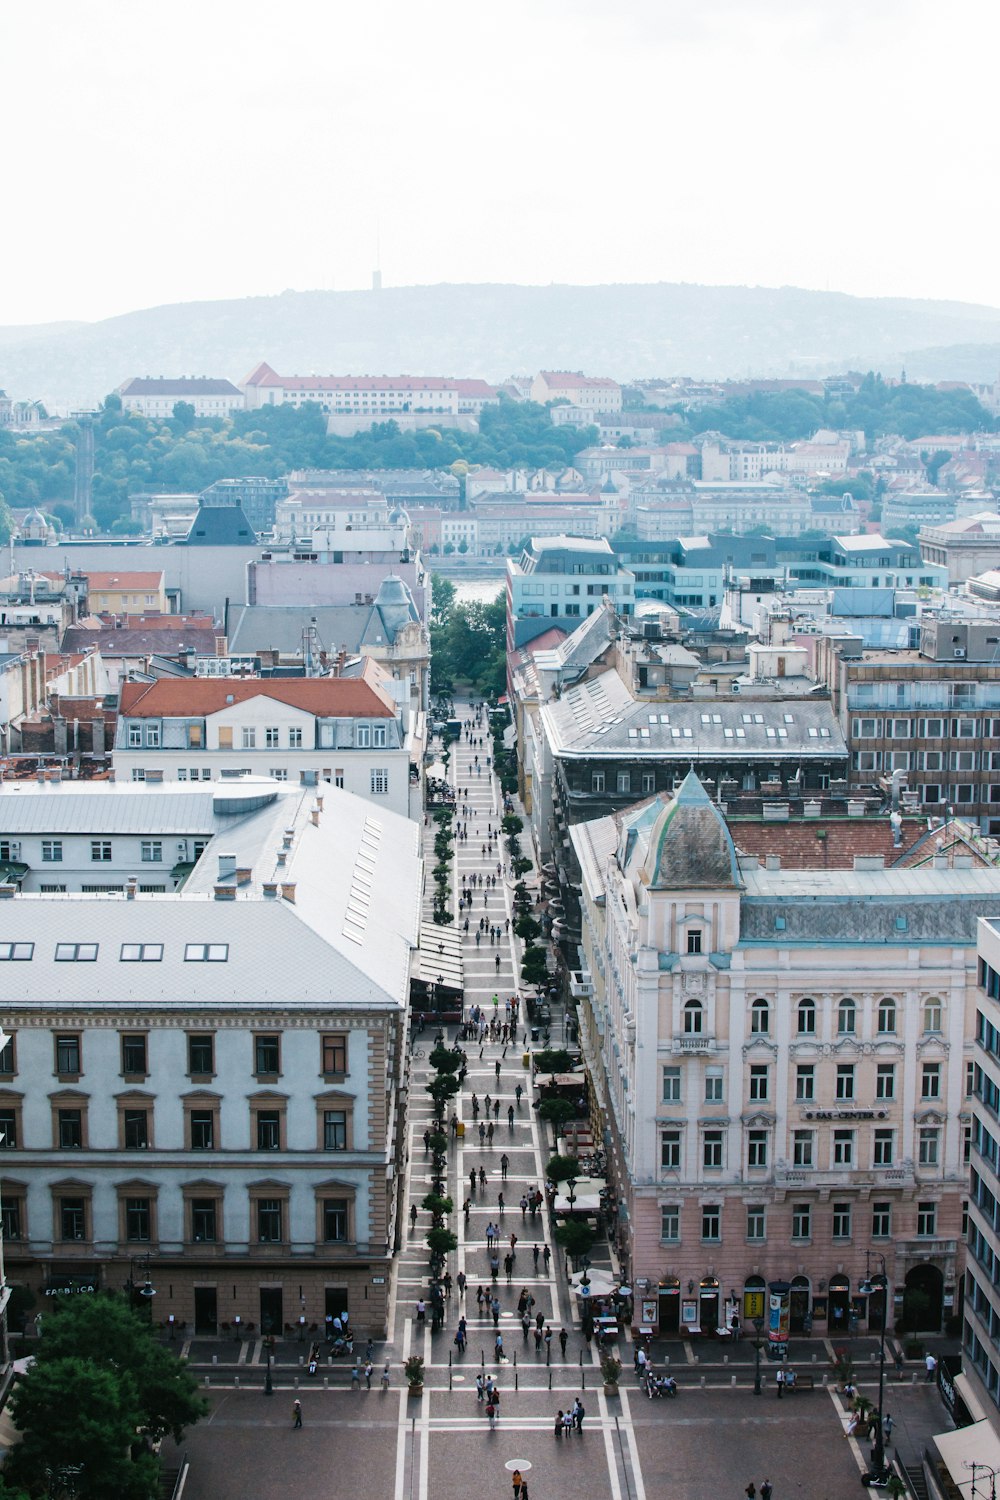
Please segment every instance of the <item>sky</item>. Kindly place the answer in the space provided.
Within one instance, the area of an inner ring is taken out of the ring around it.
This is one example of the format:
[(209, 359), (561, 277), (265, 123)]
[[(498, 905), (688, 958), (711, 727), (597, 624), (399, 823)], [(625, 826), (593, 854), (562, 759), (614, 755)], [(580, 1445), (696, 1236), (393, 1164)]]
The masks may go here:
[(578, 283), (674, 281), (831, 289), (864, 296), (928, 297), (1000, 305), (994, 92), (1000, 9), (992, 0), (521, 0), (352, 1), (172, 0), (47, 0), (46, 5), (0, 5), (0, 137), (4, 144), (0, 325), (98, 319), (162, 303), (368, 286), (377, 260), (386, 286), (452, 282)]

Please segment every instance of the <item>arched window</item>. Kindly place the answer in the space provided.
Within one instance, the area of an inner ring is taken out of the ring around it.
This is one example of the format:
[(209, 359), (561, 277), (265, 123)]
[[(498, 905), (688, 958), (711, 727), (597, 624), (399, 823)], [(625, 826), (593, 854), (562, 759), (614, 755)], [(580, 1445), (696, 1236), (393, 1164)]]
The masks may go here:
[(856, 1029), (856, 1005), (854, 1000), (849, 998), (843, 998), (839, 1004), (838, 1009), (838, 1034), (843, 1035), (855, 1034)]
[(896, 1030), (896, 1002), (890, 998), (883, 998), (879, 1003), (877, 1028), (880, 1035), (893, 1034)]
[(925, 1032), (940, 1032), (942, 1028), (942, 1004), (939, 998), (934, 997), (925, 1001), (923, 1015), (923, 1028)]
[(813, 1035), (816, 1031), (816, 1008), (815, 1001), (810, 998), (804, 998), (799, 1003), (797, 1013), (797, 1029), (799, 1035)]
[(770, 1029), (769, 1020), (769, 1004), (764, 998), (758, 998), (753, 1001), (751, 1008), (751, 1033), (758, 1035), (767, 1035)]
[(689, 1035), (700, 1034), (703, 1028), (703, 1009), (701, 1003), (696, 1000), (689, 1000), (684, 1007), (684, 1032)]

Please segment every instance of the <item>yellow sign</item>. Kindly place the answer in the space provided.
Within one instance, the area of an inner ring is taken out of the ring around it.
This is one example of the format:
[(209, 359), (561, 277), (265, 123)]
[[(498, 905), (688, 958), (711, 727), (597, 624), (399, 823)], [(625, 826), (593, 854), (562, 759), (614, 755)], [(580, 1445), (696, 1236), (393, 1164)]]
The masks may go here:
[(743, 1298), (743, 1319), (752, 1320), (756, 1318), (763, 1318), (765, 1314), (765, 1290), (754, 1290), (752, 1291), (744, 1291)]

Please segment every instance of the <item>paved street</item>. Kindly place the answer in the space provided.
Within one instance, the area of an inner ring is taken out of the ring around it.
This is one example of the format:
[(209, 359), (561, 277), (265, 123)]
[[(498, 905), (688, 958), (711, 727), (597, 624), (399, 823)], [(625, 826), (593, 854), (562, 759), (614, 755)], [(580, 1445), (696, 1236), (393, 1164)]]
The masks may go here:
[[(618, 1349), (624, 1364), (620, 1396), (604, 1396), (596, 1352), (583, 1341), (570, 1301), (563, 1258), (552, 1242), (548, 1213), (521, 1216), (521, 1192), (541, 1185), (552, 1142), (531, 1106), (530, 1076), (523, 1065), (522, 1024), (516, 1046), (465, 1044), (470, 1066), (457, 1109), (466, 1135), (450, 1141), (447, 1172), (459, 1249), (449, 1259), (450, 1275), (469, 1278), (464, 1301), (454, 1289), (441, 1332), (416, 1323), (415, 1302), (428, 1288), (427, 1215), (420, 1206), (432, 1179), (422, 1137), (433, 1116), (425, 1086), (433, 1032), (417, 1037), (412, 1061), (403, 1245), (397, 1260), (390, 1343), (376, 1347), (373, 1390), (350, 1390), (350, 1362), (326, 1360), (313, 1380), (300, 1367), (305, 1347), (289, 1340), (278, 1343), (274, 1397), (265, 1398), (261, 1342), (198, 1342), (187, 1349), (209, 1386), (213, 1415), (184, 1444), (193, 1465), (184, 1500), (287, 1500), (288, 1496), (392, 1495), (397, 1500), (453, 1500), (510, 1494), (507, 1462), (520, 1464), (534, 1500), (641, 1500), (662, 1493), (681, 1500), (739, 1500), (749, 1480), (772, 1480), (775, 1499), (824, 1500), (857, 1495), (865, 1454), (845, 1436), (839, 1399), (823, 1383), (832, 1350), (824, 1340), (802, 1341), (791, 1348), (797, 1369), (815, 1374), (816, 1388), (778, 1402), (771, 1369), (762, 1396), (753, 1395), (753, 1350), (747, 1341), (730, 1352), (675, 1341), (654, 1346), (656, 1363), (669, 1362), (681, 1388), (678, 1400), (649, 1402), (632, 1374), (632, 1346), (623, 1340)], [(482, 745), (455, 744), (452, 766), (467, 814), (468, 840), (456, 842), (456, 896), (474, 875), (484, 875), (483, 900), (478, 888), (465, 947), (467, 1003), (491, 1007), (515, 992), (514, 956), (504, 924), (509, 915), (510, 885), (501, 875), (495, 890), (484, 885), (504, 853), (482, 850), (501, 815), (493, 776), (474, 769), (491, 751), (485, 726)], [(889, 1388), (898, 1441), (947, 1424), (935, 1390), (906, 1380)], [(501, 1269), (495, 1289), (500, 1305), (498, 1323), (477, 1308), (476, 1289), (492, 1287), (485, 1230), (492, 1219), (501, 1231), (501, 1261), (512, 1233), (518, 1236), (510, 1282)], [(523, 1337), (516, 1303), (525, 1288), (554, 1332), (550, 1353)], [(480, 1369), (495, 1376), (501, 1391), (498, 1426), (491, 1432), (474, 1386)], [(851, 1343), (863, 1391), (875, 1395), (877, 1341), (860, 1338)], [(583, 1434), (555, 1440), (552, 1419), (580, 1396), (586, 1409)], [(423, 1395), (407, 1398), (400, 1363), (415, 1351), (426, 1359)], [(470, 1103), (475, 1093), (485, 1122), (485, 1096), (498, 1101), (492, 1145), (480, 1142)], [(480, 913), (502, 933), (499, 944), (473, 940)], [(461, 1314), (468, 1318), (469, 1346), (463, 1358), (453, 1342)], [(292, 1429), (291, 1404), (296, 1393), (303, 1402), (304, 1429)], [(385, 1357), (391, 1360), (391, 1389), (382, 1393), (378, 1378)], [(461, 1211), (474, 1170), (478, 1174), (467, 1224)], [(504, 1361), (494, 1358), (496, 1330), (503, 1334)], [(565, 1360), (557, 1339), (563, 1327), (569, 1336)], [(417, 1227), (409, 1228), (410, 1204), (417, 1205)], [(542, 1249), (555, 1250), (547, 1272)]]

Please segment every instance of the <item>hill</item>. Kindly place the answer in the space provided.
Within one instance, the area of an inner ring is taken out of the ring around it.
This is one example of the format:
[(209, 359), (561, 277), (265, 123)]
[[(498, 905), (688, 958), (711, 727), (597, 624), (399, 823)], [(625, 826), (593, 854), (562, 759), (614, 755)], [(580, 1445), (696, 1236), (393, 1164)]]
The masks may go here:
[(679, 374), (718, 378), (750, 375), (817, 375), (855, 366), (896, 375), (911, 350), (920, 350), (924, 378), (949, 378), (946, 346), (972, 347), (1000, 343), (1000, 310), (971, 304), (894, 299), (869, 299), (791, 288), (714, 287), (661, 283), (593, 286), (437, 285), (385, 289), (380, 292), (286, 292), (279, 296), (160, 306), (93, 323), (0, 330), (0, 386), (16, 397), (38, 397), (57, 410), (94, 403), (129, 376), (198, 373), (240, 379), (262, 358), (286, 373), (330, 372), (481, 375), (493, 379), (541, 368), (576, 368), (622, 378)]

